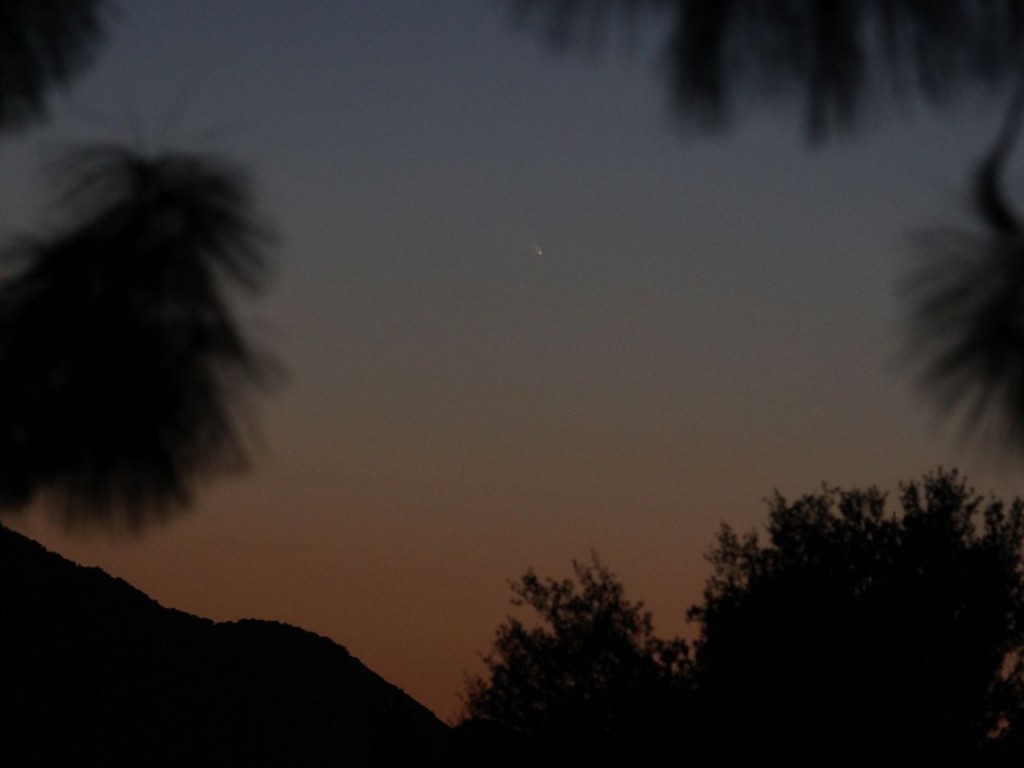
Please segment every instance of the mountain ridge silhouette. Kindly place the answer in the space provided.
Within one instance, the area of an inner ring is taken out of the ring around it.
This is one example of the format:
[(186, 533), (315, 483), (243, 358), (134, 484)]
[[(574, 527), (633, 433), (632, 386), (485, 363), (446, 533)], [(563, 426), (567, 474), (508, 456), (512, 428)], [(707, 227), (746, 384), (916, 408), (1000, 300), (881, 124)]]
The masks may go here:
[(427, 765), (440, 761), (451, 740), (451, 729), (426, 708), (365, 666), (342, 646), (325, 637), (280, 622), (249, 619), (220, 623), (164, 606), (126, 582), (95, 568), (74, 563), (0, 524), (0, 656), (6, 669), (0, 695), (0, 753), (28, 755), (25, 764), (66, 764), (95, 758), (105, 765), (317, 765), (340, 762), (348, 766)]

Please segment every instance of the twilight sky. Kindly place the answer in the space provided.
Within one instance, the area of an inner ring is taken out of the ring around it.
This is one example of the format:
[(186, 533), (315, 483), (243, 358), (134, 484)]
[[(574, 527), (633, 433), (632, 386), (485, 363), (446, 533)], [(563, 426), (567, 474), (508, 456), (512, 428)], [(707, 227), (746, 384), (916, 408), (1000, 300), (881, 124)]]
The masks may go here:
[(923, 230), (963, 222), (964, 176), (995, 130), (995, 103), (974, 97), (948, 113), (879, 113), (856, 136), (809, 149), (798, 110), (751, 111), (728, 135), (705, 137), (674, 122), (657, 68), (658, 24), (646, 26), (631, 53), (617, 42), (600, 55), (555, 55), (535, 33), (510, 26), (500, 0), (179, 0), (124, 0), (94, 70), (58, 99), (47, 126), (0, 140), (0, 232), (20, 231), (44, 221), (41, 164), (70, 143), (97, 140), (222, 153), (250, 166), (262, 209), (279, 234), (273, 285), (248, 308), (250, 330), (284, 362), (288, 376), (259, 410), (262, 441), (250, 473), (203, 486), (192, 511), (136, 536), (62, 531), (37, 510), (5, 521), (68, 557), (124, 578), (166, 605), (221, 620), (249, 617), (279, 619), (328, 636), (446, 719), (457, 715), (464, 673), (474, 672), (509, 607), (507, 581), (529, 569), (560, 577), (593, 549), (654, 612), (659, 632), (678, 633), (709, 569), (702, 558), (722, 520), (744, 530), (761, 523), (773, 488), (791, 496), (829, 485), (877, 485), (889, 489), (940, 465), (960, 467), (981, 492), (1024, 493), (1022, 465), (957, 436), (915, 386), (903, 360), (905, 323), (896, 284), (914, 262)]

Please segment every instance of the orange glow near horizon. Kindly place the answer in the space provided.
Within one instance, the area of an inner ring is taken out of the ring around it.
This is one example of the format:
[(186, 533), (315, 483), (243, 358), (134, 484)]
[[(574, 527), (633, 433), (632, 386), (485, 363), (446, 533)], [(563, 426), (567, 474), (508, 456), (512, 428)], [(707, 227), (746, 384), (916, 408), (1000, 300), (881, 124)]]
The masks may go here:
[(925, 227), (958, 223), (960, 183), (993, 132), (976, 109), (868, 127), (854, 138), (807, 148), (799, 119), (783, 111), (756, 111), (727, 135), (690, 135), (669, 118), (664, 82), (649, 58), (548, 56), (489, 3), (338, 0), (332, 3), (234, 2), (180, 4), (139, 0), (124, 4), (92, 73), (57, 100), (49, 123), (0, 142), (0, 215), (5, 231), (31, 231), (45, 195), (40, 165), (58, 145), (97, 140), (153, 143), (224, 155), (251, 168), (261, 209), (279, 236), (268, 294), (247, 309), (247, 329), (282, 360), (287, 375), (258, 411), (262, 440), (249, 473), (200, 486), (193, 509), (138, 536), (64, 530), (36, 509), (3, 520), (61, 555), (124, 579), (166, 606), (218, 620), (275, 619), (327, 636), (448, 721), (458, 716), (465, 675), (475, 673), (509, 607), (508, 582), (532, 568), (541, 576), (564, 577), (593, 551), (652, 612), (661, 635), (693, 634), (683, 618), (710, 572), (704, 558), (722, 521), (744, 531), (761, 525), (773, 490), (792, 496), (831, 486), (887, 488), (940, 466), (960, 467), (981, 492), (1012, 496), (1024, 491), (1022, 469), (956, 440), (915, 386), (905, 359), (905, 308), (896, 289), (913, 257), (908, 241)]

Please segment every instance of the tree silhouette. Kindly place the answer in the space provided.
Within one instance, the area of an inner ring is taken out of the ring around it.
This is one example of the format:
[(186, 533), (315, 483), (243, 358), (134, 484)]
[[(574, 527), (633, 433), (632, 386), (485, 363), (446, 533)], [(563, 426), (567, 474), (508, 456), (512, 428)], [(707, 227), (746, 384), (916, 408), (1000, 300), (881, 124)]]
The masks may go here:
[(6, 427), (0, 435), (0, 490), (5, 503), (20, 507), (42, 492), (69, 522), (101, 521), (135, 526), (187, 503), (195, 475), (244, 463), (245, 453), (237, 407), (246, 387), (260, 381), (263, 366), (238, 329), (227, 288), (258, 288), (267, 237), (253, 210), (244, 175), (217, 159), (171, 154), (147, 158), (117, 147), (85, 149), (64, 159), (59, 167), (66, 186), (58, 199), (64, 216), (44, 238), (23, 241), (6, 256), (21, 267), (0, 286), (0, 420)]
[(102, 39), (103, 33), (102, 21), (111, 5), (104, 0), (5, 0), (0, 11), (0, 131), (22, 127), (45, 115), (48, 94), (53, 87), (65, 85), (92, 63), (94, 51)]
[(656, 760), (674, 751), (711, 764), (735, 766), (952, 766), (1019, 765), (1024, 756), (1024, 501), (1003, 502), (978, 496), (957, 473), (940, 471), (901, 487), (897, 510), (878, 489), (821, 491), (790, 502), (778, 494), (771, 501), (765, 540), (723, 526), (709, 558), (713, 568), (701, 601), (687, 612), (700, 630), (692, 654), (681, 640), (658, 640), (643, 605), (626, 601), (621, 584), (596, 558), (588, 565), (574, 563), (576, 580), (541, 580), (531, 571), (512, 585), (515, 605), (533, 608), (539, 622), (529, 625), (511, 618), (498, 629), (485, 676), (471, 679), (467, 688), (467, 729), (460, 756), (466, 765), (484, 755), (496, 759), (486, 746), (496, 739), (511, 763), (623, 765)]
[(539, 616), (540, 625), (529, 627), (513, 617), (498, 629), (492, 652), (484, 658), (488, 675), (471, 679), (466, 688), (467, 717), (492, 721), (522, 736), (528, 744), (531, 764), (570, 764), (623, 765), (657, 755), (669, 742), (674, 729), (668, 724), (686, 687), (687, 649), (682, 640), (662, 640), (654, 635), (651, 616), (641, 604), (627, 601), (622, 586), (595, 555), (590, 564), (573, 563), (576, 580), (541, 580), (531, 570), (512, 585), (514, 605), (531, 607)]
[(967, 429), (988, 428), (996, 440), (1015, 450), (1024, 450), (1024, 302), (1024, 222), (1007, 198), (1002, 181), (1005, 166), (1017, 142), (1024, 117), (1024, 71), (995, 142), (976, 172), (974, 201), (977, 226), (972, 230), (934, 232), (929, 241), (929, 261), (907, 280), (907, 294), (913, 305), (910, 355), (922, 363), (922, 379), (939, 397), (940, 404), (949, 413), (962, 413)]
[(717, 129), (733, 119), (737, 104), (745, 98), (774, 100), (794, 92), (804, 101), (809, 135), (820, 138), (836, 128), (852, 127), (867, 107), (892, 93), (904, 98), (919, 97), (931, 102), (948, 101), (964, 83), (998, 84), (1016, 72), (1020, 63), (1019, 45), (1024, 37), (1024, 4), (1018, 0), (992, 0), (981, 4), (970, 0), (844, 0), (767, 3), (751, 0), (512, 0), (508, 5), (519, 24), (539, 23), (554, 44), (568, 47), (583, 41), (592, 43), (619, 16), (631, 27), (643, 13), (668, 15), (671, 31), (664, 43), (664, 59), (672, 95), (682, 117)]
[(707, 759), (738, 766), (771, 762), (795, 766), (977, 765), (998, 755), (1019, 763), (1024, 692), (1024, 502), (983, 501), (956, 473), (940, 472), (901, 488), (899, 511), (890, 511), (879, 491), (826, 491), (790, 502), (778, 495), (773, 499), (765, 544), (753, 533), (743, 537), (724, 526), (709, 557), (714, 569), (701, 603), (688, 614), (701, 625), (694, 666), (695, 704)]
[[(209, 472), (245, 465), (244, 395), (263, 379), (267, 367), (240, 332), (229, 291), (234, 288), (259, 288), (268, 237), (255, 212), (245, 175), (219, 158), (181, 154), (144, 155), (124, 148), (98, 146), (70, 153), (53, 166), (60, 217), (44, 236), (21, 239), (1, 250), (6, 266), (0, 294), (0, 509), (19, 510), (43, 496), (66, 522), (137, 527), (187, 505), (195, 480)], [(0, 129), (18, 127), (44, 115), (48, 92), (85, 69), (100, 38), (108, 3), (97, 0), (21, 0), (5, 3), (0, 13)]]
[(967, 429), (991, 429), (1000, 444), (1024, 451), (1024, 320), (1019, 309), (1024, 292), (1024, 227), (999, 182), (1020, 130), (1024, 105), (1024, 8), (1023, 0), (933, 0), (800, 0), (783, 3), (728, 0), (516, 0), (510, 4), (521, 24), (539, 21), (555, 45), (568, 46), (596, 38), (619, 15), (631, 26), (644, 12), (668, 15), (671, 31), (664, 43), (664, 60), (677, 113), (682, 120), (717, 130), (731, 123), (742, 103), (786, 100), (794, 96), (804, 104), (808, 136), (819, 140), (839, 129), (853, 129), (865, 112), (885, 101), (943, 104), (970, 87), (994, 88), (1014, 84), (1003, 126), (970, 183), (979, 231), (936, 233), (929, 244), (928, 262), (907, 280), (911, 311), (910, 356), (920, 362), (921, 379), (946, 414), (961, 415)]

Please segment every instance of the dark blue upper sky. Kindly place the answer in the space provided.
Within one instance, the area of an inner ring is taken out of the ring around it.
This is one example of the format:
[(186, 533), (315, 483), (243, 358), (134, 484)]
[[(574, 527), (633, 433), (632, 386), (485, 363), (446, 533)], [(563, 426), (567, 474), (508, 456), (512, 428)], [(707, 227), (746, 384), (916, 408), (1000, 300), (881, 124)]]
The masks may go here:
[(263, 445), (251, 474), (208, 486), (193, 512), (137, 539), (69, 536), (31, 515), (18, 525), (59, 551), (124, 577), (166, 604), (218, 618), (279, 618), (328, 635), (444, 716), (455, 713), (464, 670), (474, 670), (507, 608), (506, 580), (530, 568), (557, 576), (593, 548), (654, 611), (660, 628), (676, 633), (707, 572), (701, 557), (723, 519), (743, 529), (760, 523), (773, 488), (793, 495), (829, 484), (895, 484), (940, 465), (961, 467), (984, 491), (1016, 492), (1021, 472), (944, 429), (933, 404), (920, 398), (904, 361), (903, 306), (897, 291), (924, 229), (964, 223), (965, 176), (995, 129), (994, 103), (974, 96), (945, 114), (871, 115), (858, 135), (810, 149), (798, 109), (750, 109), (727, 135), (707, 137), (674, 120), (657, 66), (658, 21), (643, 29), (632, 51), (616, 42), (599, 54), (554, 54), (535, 32), (513, 28), (498, 1), (124, 1), (93, 71), (55, 101), (51, 123), (0, 143), (0, 224), (8, 232), (44, 223), (40, 164), (71, 142), (98, 140), (226, 154), (250, 167), (263, 211), (279, 234), (274, 285), (263, 300), (247, 308), (254, 332), (287, 364), (288, 379), (261, 409)]

